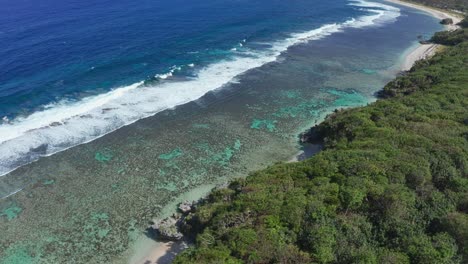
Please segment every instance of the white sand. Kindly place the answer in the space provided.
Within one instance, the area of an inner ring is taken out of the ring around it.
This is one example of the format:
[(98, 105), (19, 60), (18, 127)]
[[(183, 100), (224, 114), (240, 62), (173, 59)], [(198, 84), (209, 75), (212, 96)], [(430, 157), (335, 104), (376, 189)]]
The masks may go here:
[(406, 71), (410, 70), (415, 63), (417, 61), (423, 59), (429, 58), (434, 55), (437, 50), (439, 46), (440, 45), (434, 44), (420, 44), (417, 48), (410, 52), (404, 59), (402, 63), (401, 68), (402, 71)]
[(454, 14), (447, 11), (437, 9), (422, 5), (407, 2), (398, 0), (387, 0), (385, 1), (391, 2), (397, 4), (406, 6), (421, 10), (430, 14), (436, 18), (440, 19), (441, 20), (447, 18), (451, 18), (455, 24), (451, 25), (447, 25), (446, 28), (449, 30), (454, 30), (458, 28), (457, 24), (462, 20), (462, 17), (458, 14)]
[[(130, 250), (129, 257), (126, 263), (135, 264), (170, 264), (177, 254), (187, 247), (186, 242), (158, 242), (151, 238), (142, 235), (137, 240)], [(206, 196), (210, 193), (212, 189), (216, 187), (216, 183), (214, 181), (213, 183), (200, 186), (180, 195), (162, 209), (159, 218), (163, 219), (173, 214), (176, 210), (178, 204), (184, 201), (194, 201)], [(155, 223), (158, 219), (154, 219)]]
[[(419, 60), (428, 58), (434, 55), (440, 45), (434, 44), (420, 44), (405, 57), (401, 66), (401, 70), (406, 71), (410, 70), (414, 63)], [(436, 18), (441, 20), (447, 18), (451, 18), (455, 24), (450, 25), (446, 25), (446, 29), (451, 31), (458, 28), (457, 24), (463, 19), (459, 15), (453, 14), (449, 12), (444, 11), (417, 4), (409, 3), (404, 1), (396, 0), (386, 0), (386, 1), (401, 5), (407, 6), (413, 8), (418, 9), (430, 14)]]
[(151, 242), (149, 248), (145, 255), (140, 257), (135, 257), (129, 262), (132, 264), (168, 264), (172, 262), (177, 254), (187, 248), (187, 244), (183, 242), (160, 242), (152, 244)]

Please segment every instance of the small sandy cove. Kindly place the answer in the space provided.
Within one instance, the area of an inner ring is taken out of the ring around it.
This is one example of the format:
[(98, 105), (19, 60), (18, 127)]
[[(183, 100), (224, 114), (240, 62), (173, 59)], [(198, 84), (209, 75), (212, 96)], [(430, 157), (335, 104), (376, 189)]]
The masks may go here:
[(148, 250), (144, 256), (137, 257), (130, 261), (131, 264), (167, 264), (172, 263), (176, 255), (182, 251), (187, 248), (187, 244), (183, 242), (160, 242), (153, 246)]
[[(405, 58), (401, 66), (401, 70), (406, 71), (410, 70), (416, 61), (430, 57), (435, 54), (439, 46), (440, 45), (434, 44), (421, 44), (408, 54)], [(424, 11), (441, 20), (446, 18), (450, 18), (453, 20), (454, 24), (446, 26), (447, 30), (455, 30), (458, 28), (457, 24), (463, 19), (459, 16), (451, 13), (421, 5), (410, 3), (404, 1), (394, 0), (387, 0), (385, 1), (414, 8)]]

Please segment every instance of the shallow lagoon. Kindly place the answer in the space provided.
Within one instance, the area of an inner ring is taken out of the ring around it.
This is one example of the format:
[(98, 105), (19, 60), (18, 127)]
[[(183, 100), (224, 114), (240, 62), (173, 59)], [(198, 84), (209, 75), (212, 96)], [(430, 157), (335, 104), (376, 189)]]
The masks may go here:
[(39, 160), (0, 178), (0, 191), (9, 192), (15, 188), (26, 186), (22, 191), (0, 201), (0, 263), (99, 263), (119, 260), (124, 262), (134, 241), (141, 237), (150, 220), (169, 210), (166, 206), (186, 192), (199, 188), (192, 196), (200, 196), (210, 188), (278, 161), (288, 160), (298, 152), (297, 135), (335, 109), (363, 105), (375, 100), (374, 93), (397, 74), (401, 54), (415, 43), (418, 35), (427, 35), (441, 28), (434, 18), (402, 7), (402, 16), (395, 23), (376, 28), (350, 29), (323, 39), (292, 47), (276, 61), (249, 71), (235, 81), (192, 102), (139, 121), (93, 141)]

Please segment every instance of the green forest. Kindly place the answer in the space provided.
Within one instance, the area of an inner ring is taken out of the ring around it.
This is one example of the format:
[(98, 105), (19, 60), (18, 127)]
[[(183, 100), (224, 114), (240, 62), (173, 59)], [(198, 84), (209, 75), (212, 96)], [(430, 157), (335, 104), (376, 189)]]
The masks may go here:
[(451, 33), (437, 33), (432, 40), (448, 46), (429, 60), (420, 61), (407, 73), (390, 82), (381, 93), (383, 99), (364, 107), (337, 111), (310, 131), (324, 144), (324, 150), (307, 160), (295, 163), (279, 163), (231, 183), (228, 188), (216, 190), (192, 213), (187, 217), (184, 232), (195, 240), (195, 245), (176, 257), (175, 263), (468, 263), (468, 29), (463, 28)]
[(468, 9), (468, 0), (415, 0), (407, 1), (409, 0), (404, 0), (402, 1), (410, 2), (414, 2), (425, 5), (435, 7), (442, 9), (454, 10), (461, 11), (467, 11)]

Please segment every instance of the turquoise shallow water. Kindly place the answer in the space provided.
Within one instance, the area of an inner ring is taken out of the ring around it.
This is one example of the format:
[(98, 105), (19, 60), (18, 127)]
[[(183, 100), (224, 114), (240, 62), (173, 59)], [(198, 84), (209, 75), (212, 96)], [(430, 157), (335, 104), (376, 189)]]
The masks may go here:
[(413, 45), (418, 35), (431, 33), (441, 28), (435, 19), (410, 9), (400, 8), (401, 15), (395, 20), (376, 27), (349, 28), (323, 38), (291, 46), (277, 60), (249, 70), (221, 88), (207, 93), (199, 99), (161, 112), (115, 131), (86, 144), (79, 145), (54, 155), (41, 158), (0, 178), (0, 191), (7, 195), (18, 188), (24, 189), (0, 201), (0, 263), (96, 263), (125, 261), (128, 250), (144, 231), (150, 220), (159, 216), (173, 199), (198, 187), (216, 185), (278, 161), (290, 159), (298, 150), (297, 134), (337, 108), (360, 106), (374, 100), (374, 93), (397, 74), (400, 54)]
[(207, 92), (218, 88), (240, 73), (272, 61), (282, 52), (305, 37), (319, 38), (341, 27), (360, 26), (374, 21), (351, 20), (376, 14), (383, 19), (390, 19), (397, 11), (387, 10), (385, 14), (379, 14), (383, 9), (375, 4), (368, 7), (363, 1), (336, 0), (332, 2), (300, 0), (289, 2), (274, 0), (249, 1), (245, 0), (167, 1), (133, 1), (129, 0), (67, 1), (51, 0), (43, 3), (17, 1), (13, 3), (0, 1), (0, 58), (0, 161), (0, 175), (39, 158), (94, 139), (145, 117), (151, 116), (163, 110), (197, 99)]

